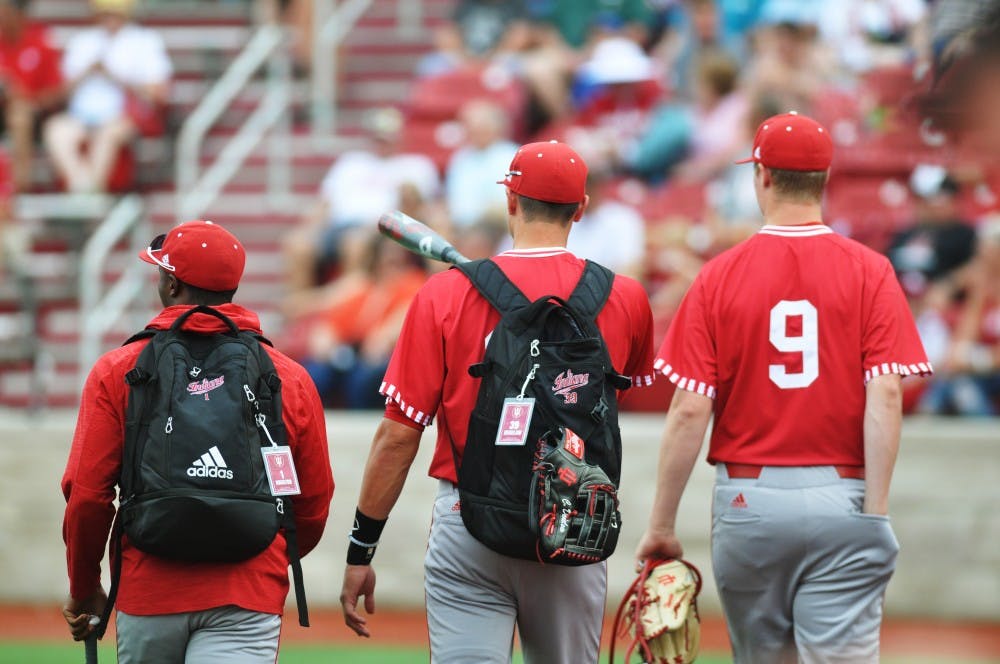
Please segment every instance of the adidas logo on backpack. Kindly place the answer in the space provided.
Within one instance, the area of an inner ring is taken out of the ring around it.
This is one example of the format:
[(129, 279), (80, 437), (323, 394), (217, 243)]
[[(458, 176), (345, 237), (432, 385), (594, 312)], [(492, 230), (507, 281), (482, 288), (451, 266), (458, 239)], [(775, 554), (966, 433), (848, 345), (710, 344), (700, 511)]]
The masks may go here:
[(204, 477), (224, 479), (234, 479), (233, 471), (228, 469), (226, 464), (217, 446), (212, 446), (206, 453), (202, 454), (200, 458), (194, 461), (190, 467), (186, 471), (188, 476), (195, 477)]

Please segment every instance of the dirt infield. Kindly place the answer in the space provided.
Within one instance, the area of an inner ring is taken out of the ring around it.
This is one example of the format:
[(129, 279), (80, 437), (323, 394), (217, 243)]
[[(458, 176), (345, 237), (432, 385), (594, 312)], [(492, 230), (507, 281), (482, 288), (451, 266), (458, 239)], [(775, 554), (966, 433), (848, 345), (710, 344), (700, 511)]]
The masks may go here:
[[(948, 661), (949, 657), (974, 660), (1000, 661), (1000, 623), (944, 623), (925, 620), (893, 619), (883, 624), (882, 651), (885, 657), (903, 658), (910, 656)], [(55, 640), (70, 639), (57, 606), (20, 605), (16, 606), (0, 606), (0, 640)], [(351, 643), (356, 645), (362, 642), (344, 624), (339, 610), (326, 608), (310, 610), (312, 628), (302, 628), (296, 623), (294, 611), (287, 613), (282, 639), (285, 643)], [(427, 634), (424, 614), (416, 611), (381, 610), (369, 618), (374, 640), (382, 645), (427, 646)], [(714, 616), (703, 619), (702, 648), (707, 651), (727, 651), (728, 639), (722, 619)], [(609, 643), (610, 626), (606, 623), (604, 643)]]

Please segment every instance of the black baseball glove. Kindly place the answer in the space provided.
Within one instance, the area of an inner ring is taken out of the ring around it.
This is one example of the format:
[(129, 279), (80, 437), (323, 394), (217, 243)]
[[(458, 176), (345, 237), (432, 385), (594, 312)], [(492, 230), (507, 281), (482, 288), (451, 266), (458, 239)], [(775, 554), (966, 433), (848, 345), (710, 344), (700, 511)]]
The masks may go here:
[(604, 560), (613, 553), (619, 536), (621, 520), (618, 508), (617, 489), (602, 468), (584, 461), (584, 441), (567, 429), (560, 428), (556, 434), (543, 437), (537, 450), (531, 488), (529, 510), (532, 531), (537, 537), (538, 558), (542, 562), (569, 565), (584, 565)]

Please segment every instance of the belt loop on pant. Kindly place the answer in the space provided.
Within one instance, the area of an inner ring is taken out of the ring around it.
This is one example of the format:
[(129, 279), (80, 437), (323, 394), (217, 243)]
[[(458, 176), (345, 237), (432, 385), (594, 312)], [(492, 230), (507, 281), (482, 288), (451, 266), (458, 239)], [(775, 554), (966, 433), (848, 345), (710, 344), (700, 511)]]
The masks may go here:
[[(758, 479), (764, 467), (765, 466), (750, 464), (744, 464), (725, 462), (724, 465), (730, 479)], [(831, 465), (842, 479), (856, 479), (861, 480), (865, 479), (865, 470), (863, 466), (843, 465)]]

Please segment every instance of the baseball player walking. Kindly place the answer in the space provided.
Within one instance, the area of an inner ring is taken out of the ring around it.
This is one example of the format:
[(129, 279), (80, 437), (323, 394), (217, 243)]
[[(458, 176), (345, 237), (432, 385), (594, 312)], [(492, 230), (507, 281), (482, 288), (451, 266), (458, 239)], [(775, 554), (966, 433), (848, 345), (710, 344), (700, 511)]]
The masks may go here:
[[(483, 359), (485, 343), (501, 317), (459, 270), (450, 270), (433, 276), (413, 300), (381, 388), (387, 399), (386, 414), (374, 437), (362, 485), (341, 596), (345, 623), (361, 636), (370, 636), (368, 627), (356, 604), (363, 595), (367, 612), (374, 611), (375, 574), (370, 563), (385, 521), (399, 496), (425, 427), (436, 413), (438, 435), (429, 474), (440, 481), (425, 560), (425, 590), (432, 662), (463, 663), (510, 662), (514, 628), (518, 628), (524, 655), (528, 664), (597, 662), (606, 591), (606, 564), (600, 563), (576, 567), (551, 565), (503, 556), (481, 544), (466, 529), (458, 508), (457, 472), (478, 387), (467, 368)], [(589, 202), (585, 192), (586, 165), (580, 156), (563, 143), (526, 144), (516, 154), (505, 179), (509, 225), (515, 248), (493, 259), (529, 300), (552, 294), (566, 299), (581, 277), (585, 262), (564, 249), (573, 222), (579, 220)], [(652, 319), (646, 294), (635, 280), (617, 276), (608, 300), (596, 320), (609, 350), (613, 366), (637, 385), (652, 384)]]
[(713, 565), (736, 662), (877, 662), (884, 592), (894, 569), (898, 546), (887, 514), (889, 485), (898, 448), (901, 419), (901, 376), (932, 373), (907, 305), (887, 258), (832, 232), (821, 220), (820, 203), (834, 149), (826, 129), (808, 117), (791, 113), (765, 119), (756, 132), (752, 157), (754, 186), (765, 224), (758, 234), (707, 263), (687, 293), (659, 351), (655, 367), (678, 387), (668, 411), (657, 473), (657, 488), (648, 529), (638, 546), (637, 558), (680, 557), (683, 551), (675, 533), (676, 509), (714, 411), (715, 420), (707, 460), (716, 467), (712, 531)]

